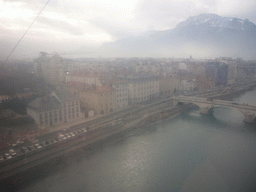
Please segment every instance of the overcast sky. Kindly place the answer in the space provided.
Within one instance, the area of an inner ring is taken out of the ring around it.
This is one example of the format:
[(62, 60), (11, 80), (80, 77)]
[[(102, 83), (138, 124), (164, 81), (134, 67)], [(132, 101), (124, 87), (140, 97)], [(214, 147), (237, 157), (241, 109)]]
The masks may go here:
[[(173, 28), (181, 21), (185, 20), (190, 16), (194, 16), (203, 13), (215, 13), (221, 16), (235, 17), (243, 19), (247, 18), (256, 24), (256, 0), (51, 0), (23, 39), (17, 49), (31, 45), (31, 47), (38, 47), (42, 50), (47, 51), (66, 51), (79, 49), (80, 46), (92, 46), (130, 36), (141, 34), (149, 30), (163, 30)], [(14, 47), (26, 30), (36, 17), (48, 0), (0, 0), (0, 40), (1, 52), (5, 46), (9, 47)]]

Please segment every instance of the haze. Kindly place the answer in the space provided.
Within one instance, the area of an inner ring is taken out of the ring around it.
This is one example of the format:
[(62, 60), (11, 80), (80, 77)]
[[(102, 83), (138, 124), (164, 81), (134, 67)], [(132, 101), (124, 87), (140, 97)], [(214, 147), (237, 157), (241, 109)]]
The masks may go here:
[[(39, 51), (56, 52), (79, 52), (80, 48), (85, 48), (86, 56), (100, 56), (98, 53), (90, 54), (91, 48), (99, 46), (105, 42), (110, 42), (124, 38), (140, 35), (152, 30), (164, 30), (173, 28), (180, 22), (187, 19), (188, 17), (203, 13), (215, 13), (221, 16), (236, 17), (243, 19), (247, 18), (252, 22), (256, 23), (256, 0), (243, 1), (225, 0), (200, 0), (196, 1), (188, 0), (173, 0), (169, 1), (165, 0), (128, 0), (130, 1), (102, 0), (87, 1), (79, 0), (74, 1), (64, 0), (51, 0), (32, 26), (13, 53), (11, 58), (18, 57), (33, 57), (38, 56)], [(0, 0), (0, 44), (1, 60), (5, 59), (17, 43), (41, 10), (47, 2), (47, 0), (22, 1), (10, 0)]]

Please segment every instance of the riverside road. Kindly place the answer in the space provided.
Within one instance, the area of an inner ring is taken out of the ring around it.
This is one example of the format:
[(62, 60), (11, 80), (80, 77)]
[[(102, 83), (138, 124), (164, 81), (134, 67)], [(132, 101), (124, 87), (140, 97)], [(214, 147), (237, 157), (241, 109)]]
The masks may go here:
[[(171, 108), (176, 111), (179, 107), (172, 106), (172, 98), (160, 98), (162, 99), (155, 100), (150, 103), (140, 104), (126, 109), (122, 111), (115, 112), (109, 115), (98, 118), (91, 121), (70, 127), (68, 130), (63, 130), (51, 133), (37, 138), (39, 143), (45, 141), (53, 141), (48, 145), (43, 147), (43, 148), (31, 151), (25, 154), (21, 153), (20, 149), (22, 146), (17, 146), (15, 149), (18, 153), (16, 157), (4, 161), (0, 163), (0, 180), (4, 179), (30, 168), (55, 158), (59, 157), (76, 149), (87, 146), (97, 141), (101, 140), (114, 134), (116, 134), (130, 127), (134, 127), (139, 121), (143, 120), (143, 115), (156, 111), (163, 111)], [(256, 82), (255, 81), (240, 85), (235, 85), (217, 89), (213, 89), (200, 92), (195, 92), (186, 95), (201, 97), (220, 97), (234, 94), (251, 88), (255, 86)], [(54, 142), (56, 138), (60, 134), (65, 134), (71, 132), (78, 132), (75, 137)], [(122, 124), (113, 124), (113, 121), (122, 117)], [(81, 132), (81, 128), (89, 128), (88, 132)], [(23, 145), (24, 146), (28, 146), (33, 143), (28, 143)], [(4, 154), (4, 151), (0, 152)]]

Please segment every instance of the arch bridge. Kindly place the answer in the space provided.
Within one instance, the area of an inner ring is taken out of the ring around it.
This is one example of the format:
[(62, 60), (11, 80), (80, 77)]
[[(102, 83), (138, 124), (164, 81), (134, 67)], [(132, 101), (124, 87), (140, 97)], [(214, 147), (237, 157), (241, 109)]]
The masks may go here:
[(199, 106), (201, 115), (202, 114), (208, 114), (212, 112), (213, 108), (220, 107), (234, 108), (238, 110), (243, 113), (245, 117), (244, 122), (249, 123), (254, 123), (256, 120), (256, 106), (254, 106), (242, 103), (238, 103), (233, 101), (222, 100), (205, 98), (195, 97), (181, 96), (177, 96), (179, 97), (173, 97), (174, 105), (176, 105), (179, 103), (191, 103), (196, 105)]

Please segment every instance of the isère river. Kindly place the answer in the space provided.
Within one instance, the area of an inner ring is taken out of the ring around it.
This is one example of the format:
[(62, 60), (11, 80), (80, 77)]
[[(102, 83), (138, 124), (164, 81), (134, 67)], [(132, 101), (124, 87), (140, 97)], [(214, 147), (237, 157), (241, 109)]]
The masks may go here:
[[(137, 129), (130, 132), (124, 137), (107, 142), (104, 146), (96, 148), (91, 151), (78, 151), (62, 159), (58, 164), (53, 166), (45, 171), (34, 171), (34, 174), (12, 188), (15, 190), (25, 192), (72, 192), (78, 191), (101, 192), (150, 192), (169, 191), (173, 192), (180, 191), (203, 191), (212, 192), (226, 191), (230, 192), (243, 191), (256, 191), (256, 126), (243, 123), (244, 115), (237, 110), (224, 108), (216, 108), (214, 112), (213, 116), (201, 116), (198, 109), (180, 115), (172, 119), (167, 119), (148, 126)], [(234, 99), (236, 101), (247, 103), (252, 105), (256, 105), (256, 90), (252, 90)]]

